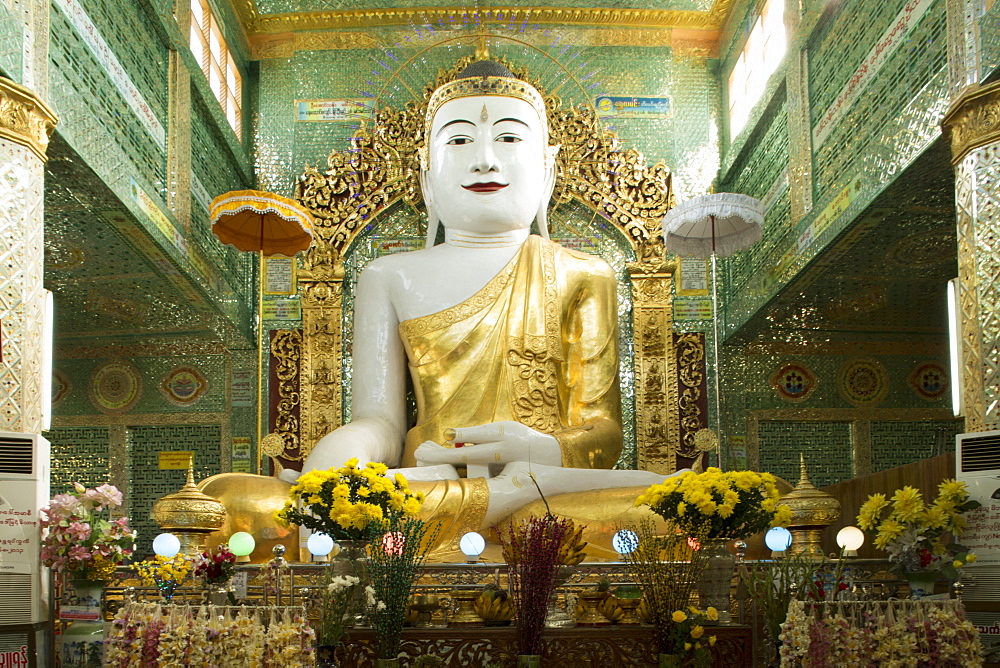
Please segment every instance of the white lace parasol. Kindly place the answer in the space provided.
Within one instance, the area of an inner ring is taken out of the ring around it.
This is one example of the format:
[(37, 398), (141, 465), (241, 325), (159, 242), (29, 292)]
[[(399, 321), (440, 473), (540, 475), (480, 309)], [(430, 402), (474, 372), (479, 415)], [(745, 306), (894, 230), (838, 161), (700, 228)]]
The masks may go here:
[(707, 258), (713, 255), (723, 258), (751, 246), (761, 239), (765, 211), (762, 203), (753, 197), (736, 193), (716, 193), (695, 197), (676, 206), (667, 213), (663, 220), (665, 246), (667, 250), (681, 256)]

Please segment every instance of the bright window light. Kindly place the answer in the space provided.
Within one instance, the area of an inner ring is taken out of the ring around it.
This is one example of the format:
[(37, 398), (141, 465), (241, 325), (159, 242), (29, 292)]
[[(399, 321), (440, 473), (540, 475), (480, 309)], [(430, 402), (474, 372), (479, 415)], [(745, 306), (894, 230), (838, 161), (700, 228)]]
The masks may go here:
[(767, 0), (754, 23), (743, 49), (734, 66), (729, 78), (729, 113), (730, 139), (735, 138), (745, 126), (754, 107), (763, 95), (769, 78), (782, 62), (787, 46), (784, 18), (784, 0)]
[(232, 55), (226, 43), (220, 25), (212, 12), (207, 0), (191, 0), (191, 18), (190, 47), (225, 115), (237, 136), (241, 138), (241, 105), (242, 81), (238, 70), (234, 65)]

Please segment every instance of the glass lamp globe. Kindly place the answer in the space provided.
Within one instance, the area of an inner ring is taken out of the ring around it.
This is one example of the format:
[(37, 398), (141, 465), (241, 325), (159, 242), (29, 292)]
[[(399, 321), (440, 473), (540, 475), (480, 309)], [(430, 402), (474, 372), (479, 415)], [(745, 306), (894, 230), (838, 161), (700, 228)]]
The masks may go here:
[(236, 561), (239, 563), (249, 563), (250, 560), (249, 556), (254, 550), (256, 545), (253, 536), (249, 533), (241, 531), (233, 534), (228, 541), (230, 551), (237, 557)]
[(152, 545), (154, 553), (159, 556), (170, 558), (176, 556), (180, 549), (180, 540), (174, 534), (168, 533), (162, 533), (154, 538)]
[[(783, 527), (773, 527), (765, 535), (765, 545), (774, 553), (782, 553), (788, 549), (792, 542), (792, 535), (790, 531)], [(778, 556), (773, 554), (771, 556)]]
[(628, 554), (632, 552), (637, 548), (639, 540), (635, 532), (627, 529), (623, 529), (616, 532), (612, 539), (612, 545), (616, 552), (620, 555)]
[(477, 532), (468, 532), (461, 537), (459, 544), (460, 549), (467, 559), (467, 563), (476, 563), (479, 557), (485, 549), (486, 543), (485, 538)]
[(312, 533), (307, 540), (307, 547), (310, 553), (313, 557), (315, 561), (327, 561), (329, 555), (333, 549), (334, 545), (333, 539), (325, 533)]
[(844, 550), (844, 556), (850, 557), (854, 557), (858, 556), (857, 550), (864, 544), (865, 538), (863, 531), (854, 526), (846, 526), (838, 532), (836, 539), (837, 545)]

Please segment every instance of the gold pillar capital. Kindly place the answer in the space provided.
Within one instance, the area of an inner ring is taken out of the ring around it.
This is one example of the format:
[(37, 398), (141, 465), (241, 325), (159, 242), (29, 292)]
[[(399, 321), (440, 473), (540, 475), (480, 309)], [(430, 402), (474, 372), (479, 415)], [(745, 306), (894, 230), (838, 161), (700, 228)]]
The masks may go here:
[(46, 152), (50, 137), (58, 120), (54, 112), (29, 89), (7, 78), (0, 77), (0, 138), (4, 138), (29, 148), (44, 162), (46, 158)]
[(942, 120), (942, 129), (945, 136), (951, 144), (953, 165), (959, 163), (969, 152), (1000, 140), (1000, 81), (986, 85), (971, 86), (954, 102)]

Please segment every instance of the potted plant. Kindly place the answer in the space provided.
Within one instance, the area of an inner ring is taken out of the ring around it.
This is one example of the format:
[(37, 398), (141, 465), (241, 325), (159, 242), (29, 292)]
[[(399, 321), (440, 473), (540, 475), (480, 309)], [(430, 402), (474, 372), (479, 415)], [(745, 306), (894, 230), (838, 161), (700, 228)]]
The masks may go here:
[(912, 596), (918, 598), (932, 592), (934, 581), (941, 577), (951, 580), (958, 579), (961, 566), (976, 561), (976, 555), (957, 542), (965, 527), (964, 513), (981, 506), (978, 502), (970, 499), (964, 483), (949, 478), (939, 483), (937, 499), (927, 504), (918, 489), (908, 486), (898, 489), (889, 500), (884, 494), (872, 494), (861, 507), (857, 520), (859, 527), (875, 534), (875, 546), (888, 552), (892, 570), (909, 581)]
[(699, 583), (699, 597), (703, 606), (712, 606), (718, 610), (721, 621), (728, 622), (730, 618), (728, 610), (730, 591), (735, 568), (735, 559), (726, 546), (728, 542), (749, 537), (770, 527), (787, 525), (791, 519), (791, 510), (782, 504), (773, 474), (748, 471), (724, 471), (710, 466), (704, 473), (687, 472), (650, 487), (636, 499), (636, 505), (646, 505), (665, 520), (674, 524), (689, 537), (697, 536), (701, 549), (707, 552), (709, 558), (703, 579)]

